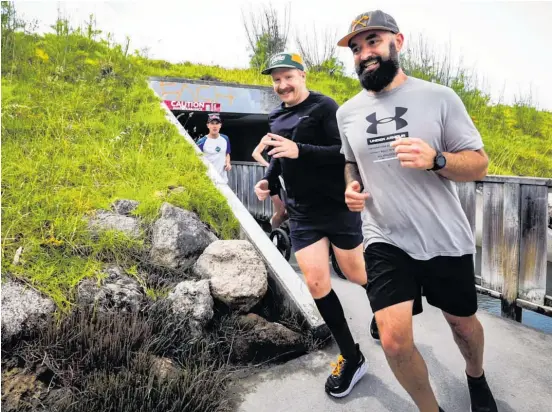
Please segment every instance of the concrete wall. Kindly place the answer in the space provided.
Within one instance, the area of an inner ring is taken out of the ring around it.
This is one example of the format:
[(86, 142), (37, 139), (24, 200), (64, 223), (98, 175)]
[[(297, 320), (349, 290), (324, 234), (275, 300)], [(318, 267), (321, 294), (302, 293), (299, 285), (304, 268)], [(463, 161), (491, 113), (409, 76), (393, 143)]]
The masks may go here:
[[(210, 111), (216, 111), (234, 113), (255, 114), (267, 114), (280, 103), (279, 99), (271, 88), (258, 86), (250, 86), (216, 82), (174, 78), (150, 77), (150, 86), (162, 100), (185, 102), (207, 102), (220, 105), (220, 110), (215, 110), (212, 105), (206, 110)], [(188, 110), (194, 111), (193, 107)]]

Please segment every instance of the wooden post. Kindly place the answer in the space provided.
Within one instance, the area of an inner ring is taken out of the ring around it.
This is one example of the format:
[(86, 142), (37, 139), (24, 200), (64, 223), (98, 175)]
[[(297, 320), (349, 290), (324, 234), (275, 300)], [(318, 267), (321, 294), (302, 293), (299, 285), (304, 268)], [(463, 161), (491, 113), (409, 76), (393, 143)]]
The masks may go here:
[(457, 183), (457, 189), (460, 201), (463, 209), (469, 222), (472, 232), (475, 238), (476, 228), (475, 230), (476, 218), (476, 182), (463, 182), (461, 183)]
[(520, 185), (516, 183), (505, 183), (503, 189), (504, 200), (503, 219), (503, 243), (500, 249), (502, 265), (503, 286), (501, 302), (501, 313), (503, 317), (509, 318), (521, 322), (522, 318), (522, 312), (521, 308), (517, 306), (516, 301), (518, 294), (520, 235)]
[(520, 185), (516, 183), (489, 183), (485, 182), (483, 190), (484, 197), (483, 214), (482, 263), (482, 286), (501, 293), (501, 315), (521, 322), (521, 308), (517, 307), (519, 265), (520, 233), (519, 211), (520, 207)]
[(504, 255), (501, 250), (504, 244), (503, 218), (504, 218), (504, 183), (489, 183), (485, 182), (483, 188), (482, 256), (481, 265), (481, 286), (488, 289), (502, 293), (503, 285), (503, 278), (502, 274), (503, 266), (502, 260)]
[(548, 188), (544, 186), (521, 185), (521, 238), (520, 261), (519, 294), (520, 298), (539, 305), (544, 305), (546, 285), (547, 249), (547, 224), (548, 218), (547, 204)]

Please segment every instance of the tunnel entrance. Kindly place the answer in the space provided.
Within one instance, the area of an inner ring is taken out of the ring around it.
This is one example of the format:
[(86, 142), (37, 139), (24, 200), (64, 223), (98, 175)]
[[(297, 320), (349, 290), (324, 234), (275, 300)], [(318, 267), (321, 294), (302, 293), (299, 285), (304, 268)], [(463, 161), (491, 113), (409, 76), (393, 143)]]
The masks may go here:
[(222, 122), (220, 133), (227, 135), (230, 141), (232, 169), (228, 175), (229, 180), (228, 185), (256, 220), (263, 225), (272, 217), (272, 204), (270, 199), (260, 202), (254, 194), (254, 185), (265, 174), (265, 168), (257, 163), (251, 155), (261, 138), (269, 131), (268, 122), (268, 113), (281, 103), (271, 87), (243, 85), (234, 83), (177, 78), (150, 77), (150, 86), (164, 102), (194, 141), (208, 134), (207, 119), (209, 113), (219, 112)]
[[(233, 162), (255, 162), (251, 154), (262, 137), (269, 131), (268, 124), (268, 114), (225, 113), (220, 113), (222, 124), (220, 133), (228, 136), (232, 148), (231, 158)], [(173, 113), (186, 130), (191, 137), (195, 141), (209, 133), (206, 123), (208, 112), (182, 111), (173, 111)]]

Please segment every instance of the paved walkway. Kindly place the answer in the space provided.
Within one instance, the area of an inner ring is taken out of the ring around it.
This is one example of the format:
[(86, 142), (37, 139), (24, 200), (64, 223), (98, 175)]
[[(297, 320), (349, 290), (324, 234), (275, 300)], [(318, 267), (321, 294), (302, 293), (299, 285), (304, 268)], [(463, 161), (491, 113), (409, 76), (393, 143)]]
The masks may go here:
[[(354, 337), (358, 340), (369, 365), (368, 372), (347, 398), (339, 400), (328, 397), (324, 391), (324, 382), (330, 371), (330, 362), (335, 361), (338, 351), (337, 346), (333, 344), (321, 350), (253, 375), (243, 380), (242, 401), (238, 411), (245, 412), (368, 411), (417, 412), (416, 407), (394, 377), (388, 366), (379, 342), (372, 340), (368, 328), (372, 315), (366, 295), (360, 287), (332, 275), (333, 286), (341, 300)], [(552, 412), (552, 336), (529, 328), (523, 325), (482, 312), (478, 313), (485, 330), (485, 368), (487, 377), (501, 412)], [(424, 313), (414, 318), (415, 341), (428, 366), (432, 384), (441, 405), (448, 412), (470, 412), (470, 404), (464, 372), (464, 362), (452, 339), (451, 332), (440, 312), (424, 302)]]

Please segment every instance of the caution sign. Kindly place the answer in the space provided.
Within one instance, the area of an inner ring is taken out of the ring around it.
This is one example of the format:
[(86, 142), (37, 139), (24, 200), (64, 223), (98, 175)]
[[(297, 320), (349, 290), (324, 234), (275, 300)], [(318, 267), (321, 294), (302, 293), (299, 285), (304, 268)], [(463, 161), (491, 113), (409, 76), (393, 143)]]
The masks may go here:
[(200, 111), (216, 112), (220, 112), (221, 108), (221, 104), (213, 102), (197, 102), (181, 101), (165, 100), (164, 102), (169, 109), (172, 110)]

